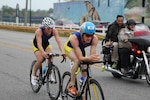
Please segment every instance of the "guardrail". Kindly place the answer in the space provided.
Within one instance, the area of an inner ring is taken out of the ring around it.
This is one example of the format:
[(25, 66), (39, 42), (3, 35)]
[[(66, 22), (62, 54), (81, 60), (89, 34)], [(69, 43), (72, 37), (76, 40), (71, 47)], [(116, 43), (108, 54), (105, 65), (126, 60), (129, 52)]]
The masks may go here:
[[(14, 25), (21, 26), (25, 26), (24, 23), (20, 23), (8, 22), (0, 22), (0, 24), (9, 25)], [(28, 22), (26, 26), (39, 27), (42, 25), (40, 24), (34, 24), (34, 23), (30, 25)]]
[[(95, 33), (99, 35), (105, 36), (107, 28), (103, 27), (104, 28), (96, 28), (97, 32)], [(69, 26), (71, 27), (63, 26), (55, 26), (55, 28), (61, 29), (65, 29), (66, 31), (66, 29), (71, 30), (75, 30), (73, 29), (78, 30), (79, 30), (79, 27), (73, 27)], [(0, 22), (0, 24), (9, 25), (14, 25), (21, 26), (25, 26), (24, 23), (20, 23), (8, 22)], [(27, 26), (38, 27), (42, 26), (40, 25), (42, 24), (36, 24), (32, 23), (31, 26), (28, 22), (27, 25)]]

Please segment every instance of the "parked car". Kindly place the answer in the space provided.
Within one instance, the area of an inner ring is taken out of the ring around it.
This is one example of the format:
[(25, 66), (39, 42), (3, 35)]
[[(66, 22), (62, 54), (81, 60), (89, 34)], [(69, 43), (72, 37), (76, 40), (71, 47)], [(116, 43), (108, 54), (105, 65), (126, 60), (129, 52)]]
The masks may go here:
[(146, 24), (148, 27), (150, 30), (150, 24)]
[(150, 34), (150, 30), (148, 26), (142, 23), (137, 23), (135, 27), (135, 30), (134, 34), (135, 36), (142, 35)]
[(68, 28), (75, 29), (79, 29), (79, 25), (72, 22), (74, 21), (67, 19), (59, 19), (55, 21), (55, 23), (56, 27), (61, 28)]
[(96, 26), (96, 30), (97, 32), (101, 32), (103, 30), (100, 28), (107, 28), (109, 24), (109, 22), (104, 22), (97, 20), (93, 20), (92, 23)]
[(149, 27), (146, 25), (142, 23), (137, 23), (135, 27), (135, 31), (142, 30), (150, 31)]

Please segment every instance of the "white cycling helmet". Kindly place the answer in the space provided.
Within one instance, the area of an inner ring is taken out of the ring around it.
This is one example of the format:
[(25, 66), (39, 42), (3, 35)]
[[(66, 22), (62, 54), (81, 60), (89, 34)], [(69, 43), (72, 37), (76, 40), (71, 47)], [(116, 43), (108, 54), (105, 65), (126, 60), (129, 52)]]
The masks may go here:
[(45, 17), (42, 22), (42, 26), (44, 27), (48, 27), (53, 28), (55, 27), (55, 23), (54, 20), (49, 17)]
[(95, 34), (96, 29), (95, 25), (91, 22), (85, 22), (81, 25), (80, 29), (80, 33), (81, 35), (86, 34), (91, 35)]

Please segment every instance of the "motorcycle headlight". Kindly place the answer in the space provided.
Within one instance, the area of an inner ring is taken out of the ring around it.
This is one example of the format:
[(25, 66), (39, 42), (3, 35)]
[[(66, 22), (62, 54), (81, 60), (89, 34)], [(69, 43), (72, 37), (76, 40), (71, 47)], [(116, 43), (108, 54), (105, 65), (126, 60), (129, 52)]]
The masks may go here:
[(150, 53), (150, 45), (147, 50), (148, 53)]

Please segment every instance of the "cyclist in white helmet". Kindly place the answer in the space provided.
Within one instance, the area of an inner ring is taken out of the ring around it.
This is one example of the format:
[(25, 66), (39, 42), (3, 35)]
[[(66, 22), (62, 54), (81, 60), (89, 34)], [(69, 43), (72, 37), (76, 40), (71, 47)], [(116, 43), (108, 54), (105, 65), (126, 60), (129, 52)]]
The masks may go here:
[[(74, 95), (76, 95), (78, 92), (75, 86), (75, 76), (76, 78), (75, 72), (77, 71), (79, 62), (82, 61), (98, 61), (100, 58), (100, 56), (96, 54), (96, 48), (98, 43), (98, 39), (96, 35), (95, 36), (95, 31), (96, 29), (94, 24), (90, 22), (85, 22), (81, 25), (80, 30), (80, 32), (73, 32), (67, 40), (64, 45), (64, 50), (66, 55), (72, 60), (74, 64), (71, 71), (71, 81), (68, 86), (68, 90)], [(89, 56), (85, 56), (86, 54), (85, 55), (85, 51), (84, 49), (89, 46), (90, 46), (90, 51)], [(83, 73), (83, 76), (86, 76), (86, 73)]]
[(52, 53), (52, 48), (48, 40), (53, 36), (54, 36), (60, 50), (63, 55), (64, 53), (62, 43), (59, 36), (58, 32), (55, 28), (55, 24), (53, 20), (49, 17), (45, 17), (42, 22), (42, 26), (35, 31), (35, 36), (32, 43), (32, 48), (35, 55), (37, 59), (37, 62), (35, 64), (33, 73), (31, 79), (32, 77), (31, 81), (33, 85), (36, 85), (37, 84), (37, 80), (36, 73), (41, 64), (44, 59), (44, 58), (48, 58), (48, 53)]

